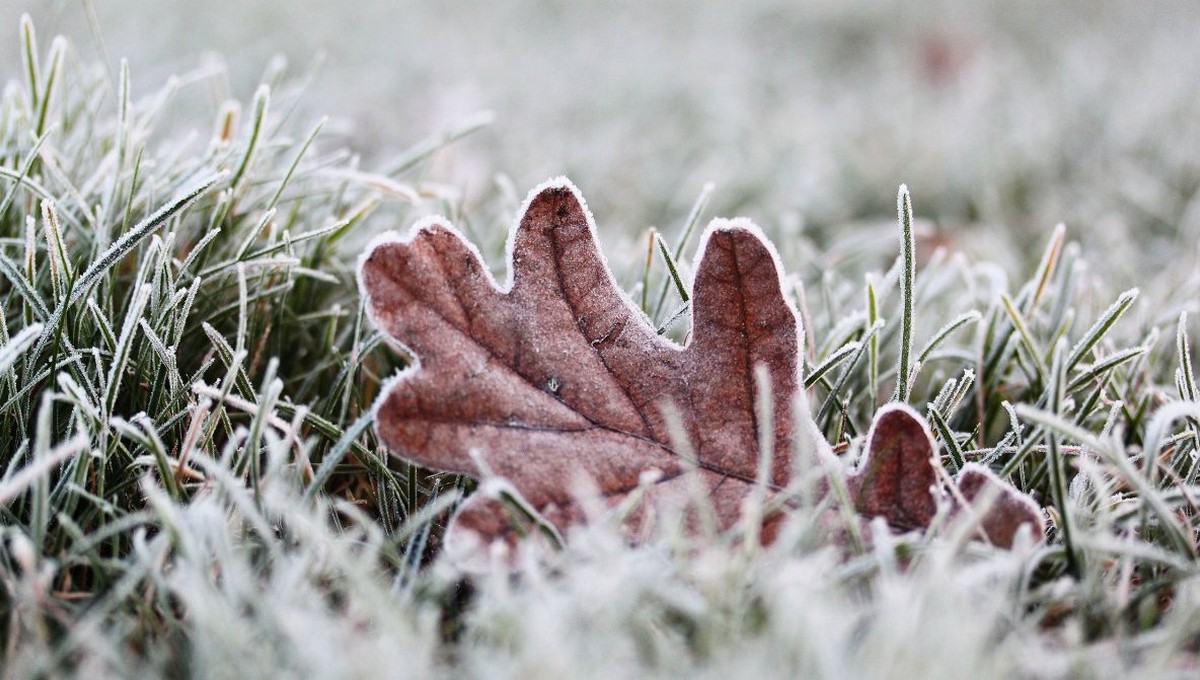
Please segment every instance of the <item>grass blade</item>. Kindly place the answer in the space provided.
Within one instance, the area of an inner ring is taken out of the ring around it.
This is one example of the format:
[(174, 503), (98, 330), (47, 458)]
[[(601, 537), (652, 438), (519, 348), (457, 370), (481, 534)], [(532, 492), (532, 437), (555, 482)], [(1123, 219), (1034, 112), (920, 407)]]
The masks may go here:
[(73, 286), (68, 302), (71, 305), (88, 292), (92, 284), (115, 265), (145, 238), (203, 196), (224, 177), (224, 173), (217, 173), (198, 183), (140, 222), (123, 235), (98, 257), (80, 276)]
[(901, 231), (902, 258), (903, 266), (900, 284), (900, 292), (902, 299), (902, 309), (899, 354), (896, 375), (896, 400), (902, 402), (909, 401), (909, 380), (912, 369), (911, 361), (914, 307), (914, 289), (916, 260), (911, 198), (907, 186), (902, 184), (898, 192), (897, 201), (898, 220)]
[[(1082, 556), (1074, 542), (1074, 516), (1068, 492), (1067, 467), (1060, 448), (1060, 433), (1052, 429), (1045, 429), (1044, 440), (1047, 447), (1047, 463), (1049, 467), (1051, 486), (1051, 497), (1059, 513), (1060, 527), (1067, 559), (1068, 569), (1076, 576), (1081, 575), (1083, 566)], [(1055, 348), (1050, 369), (1050, 379), (1047, 395), (1049, 412), (1057, 416), (1061, 415), (1065, 396), (1065, 378), (1066, 368), (1064, 358), (1066, 350), (1064, 342), (1059, 342)]]
[(311, 501), (324, 487), (338, 465), (361, 435), (374, 423), (374, 411), (369, 411), (358, 418), (338, 439), (332, 448), (325, 455), (312, 480), (307, 487), (304, 493), (304, 501)]
[(253, 117), (252, 126), (245, 151), (236, 170), (233, 174), (230, 183), (231, 190), (236, 193), (241, 184), (257, 149), (261, 136), (270, 98), (270, 90), (268, 86), (262, 84), (256, 91), (253, 102)]
[(1118, 298), (1087, 331), (1079, 342), (1072, 350), (1066, 364), (1067, 371), (1072, 370), (1100, 341), (1116, 322), (1128, 309), (1137, 298), (1139, 294), (1137, 287), (1123, 292)]
[(23, 329), (11, 338), (9, 342), (0, 347), (0, 375), (5, 373), (19, 360), (22, 355), (36, 340), (42, 332), (42, 324), (33, 324)]

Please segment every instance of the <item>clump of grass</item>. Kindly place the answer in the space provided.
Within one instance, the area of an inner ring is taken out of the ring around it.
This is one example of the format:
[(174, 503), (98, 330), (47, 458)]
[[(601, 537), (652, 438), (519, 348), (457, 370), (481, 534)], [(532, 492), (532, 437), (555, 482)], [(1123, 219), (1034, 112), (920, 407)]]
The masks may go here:
[[(865, 259), (836, 260), (795, 231), (776, 234), (828, 266), (785, 262), (806, 332), (805, 402), (814, 424), (797, 442), (798, 483), (787, 526), (769, 549), (730, 533), (685, 534), (666, 524), (651, 541), (630, 547), (612, 514), (572, 534), (561, 550), (530, 553), (515, 579), (506, 562), (468, 574), (431, 547), (446, 511), (460, 496), (453, 479), (432, 478), (388, 460), (373, 437), (368, 407), (398, 362), (364, 320), (351, 272), (359, 232), (377, 220), (393, 226), (434, 203), (498, 255), (512, 203), (503, 191), (468, 211), (420, 179), (421, 161), (440, 147), (425, 141), (378, 173), (362, 170), (350, 152), (324, 149), (321, 121), (304, 122), (285, 82), (272, 79), (247, 102), (221, 105), (200, 137), (172, 127), (171, 100), (206, 76), (182, 79), (141, 101), (132, 99), (129, 68), (110, 76), (76, 61), (65, 41), (40, 52), (31, 21), (20, 32), (25, 69), (0, 98), (0, 505), (0, 658), (13, 676), (277, 675), (638, 676), (793, 674), (833, 677), (1161, 674), (1193, 667), (1200, 638), (1196, 530), (1200, 414), (1186, 313), (1168, 300), (1140, 315), (1137, 290), (1111, 295), (1084, 273), (1087, 244), (1071, 243), (1065, 228), (1047, 231), (1042, 260), (1013, 288), (989, 266), (941, 251), (921, 260), (911, 198), (902, 188), (897, 233), (882, 268)], [(875, 409), (896, 397), (928, 411), (949, 468), (980, 461), (1039, 499), (1053, 520), (1049, 541), (1002, 552), (970, 540), (970, 527), (944, 523), (932, 532), (835, 547), (828, 539), (830, 499), (814, 497), (804, 484), (827, 474), (835, 483), (857, 450)], [(688, 312), (684, 263), (714, 190), (707, 186), (677, 227), (650, 233), (646, 257), (625, 263), (634, 298), (664, 333), (679, 333)]]
[[(411, 179), (363, 172), (346, 150), (323, 151), (320, 136), (324, 121), (302, 122), (296, 110), (298, 93), (262, 85), (246, 108), (230, 101), (212, 112), (213, 128), (206, 137), (170, 128), (172, 101), (216, 73), (180, 79), (139, 102), (130, 98), (132, 73), (124, 63), (112, 81), (103, 70), (78, 64), (61, 38), (40, 53), (33, 24), (26, 17), (19, 32), (26, 78), (9, 83), (0, 102), (0, 405), (0, 454), (5, 473), (2, 510), (8, 544), (28, 553), (29, 564), (7, 563), (9, 576), (45, 576), (44, 590), (62, 609), (45, 642), (59, 638), (65, 624), (130, 577), (139, 535), (170, 533), (147, 509), (147, 483), (156, 486), (172, 503), (187, 503), (210, 492), (214, 473), (204, 468), (206, 457), (261, 498), (263, 437), (283, 423), (293, 428), (288, 463), (311, 496), (325, 490), (358, 504), (382, 527), (394, 529), (425, 500), (432, 488), (417, 471), (389, 463), (366, 424), (379, 376), (395, 371), (396, 361), (363, 319), (346, 244), (378, 212), (401, 220), (409, 208), (439, 198)], [(16, 653), (23, 621), (7, 619), (9, 653)]]

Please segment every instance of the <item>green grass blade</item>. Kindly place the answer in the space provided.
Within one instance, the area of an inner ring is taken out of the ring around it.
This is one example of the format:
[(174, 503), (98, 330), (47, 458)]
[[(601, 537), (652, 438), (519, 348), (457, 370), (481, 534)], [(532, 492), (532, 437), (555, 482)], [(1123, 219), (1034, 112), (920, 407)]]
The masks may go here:
[(5, 344), (0, 347), (0, 375), (6, 373), (20, 358), (23, 354), (36, 340), (42, 332), (42, 324), (32, 324), (18, 332)]
[(1066, 363), (1067, 371), (1071, 370), (1095, 347), (1138, 297), (1139, 291), (1136, 287), (1122, 293), (1118, 298), (1085, 333), (1083, 337), (1072, 349)]
[(1033, 337), (1023, 316), (1011, 299), (1005, 294), (1001, 294), (1001, 298), (1004, 309), (1011, 323), (1018, 333), (1020, 346), (1025, 348), (1027, 356), (1032, 363), (1039, 382), (1045, 384), (1047, 369), (1042, 358), (1042, 353), (1037, 346)]
[[(1060, 527), (1069, 570), (1078, 577), (1083, 570), (1082, 555), (1075, 543), (1074, 510), (1070, 501), (1068, 491), (1067, 466), (1060, 449), (1060, 435), (1058, 431), (1049, 428), (1045, 430), (1044, 439), (1047, 449), (1047, 463), (1049, 467), (1051, 486), (1051, 497), (1059, 514)], [(1063, 409), (1066, 389), (1065, 380), (1066, 368), (1064, 359), (1066, 351), (1065, 343), (1060, 342), (1055, 348), (1050, 369), (1050, 378), (1047, 394), (1049, 412), (1060, 417)]]
[(270, 100), (270, 89), (265, 85), (261, 85), (255, 94), (253, 104), (252, 125), (246, 147), (238, 166), (230, 179), (230, 187), (233, 192), (237, 193), (254, 157), (259, 144)]
[(324, 487), (337, 467), (356, 441), (374, 422), (374, 411), (369, 411), (361, 416), (349, 427), (342, 434), (331, 449), (324, 457), (313, 478), (304, 492), (305, 501), (311, 501)]
[(217, 173), (198, 183), (140, 222), (128, 232), (124, 234), (103, 253), (82, 273), (73, 286), (68, 302), (71, 305), (88, 292), (92, 285), (144, 239), (167, 222), (203, 196), (224, 177), (224, 173)]
[(927, 411), (936, 432), (946, 448), (950, 458), (952, 473), (961, 470), (965, 464), (965, 457), (960, 445), (955, 438), (952, 431), (940, 412), (935, 407), (930, 407)]
[(841, 364), (860, 349), (861, 343), (852, 341), (842, 346), (816, 367), (811, 370), (804, 380), (804, 387), (807, 389), (811, 388), (821, 381), (826, 374)]
[(932, 353), (938, 349), (953, 333), (970, 324), (978, 322), (983, 316), (976, 310), (971, 310), (960, 315), (939, 329), (918, 354), (917, 363), (924, 364)]
[(896, 400), (902, 402), (909, 401), (909, 379), (913, 367), (911, 361), (913, 334), (915, 295), (914, 287), (916, 263), (915, 244), (911, 198), (906, 185), (901, 185), (897, 198), (897, 206), (898, 220), (901, 232), (901, 245), (903, 266), (900, 287), (902, 302), (900, 341), (896, 378)]

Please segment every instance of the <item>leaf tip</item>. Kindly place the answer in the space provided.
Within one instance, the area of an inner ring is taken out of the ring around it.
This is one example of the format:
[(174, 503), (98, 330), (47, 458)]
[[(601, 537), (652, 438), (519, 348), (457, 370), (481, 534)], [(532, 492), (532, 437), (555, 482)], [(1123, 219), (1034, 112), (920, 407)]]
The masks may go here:
[(868, 447), (876, 441), (876, 437), (896, 433), (912, 435), (924, 434), (931, 443), (933, 438), (927, 422), (912, 406), (905, 402), (892, 402), (881, 407), (876, 413), (867, 437)]
[(532, 189), (528, 194), (518, 213), (515, 228), (510, 230), (507, 248), (510, 264), (519, 232), (526, 230), (532, 225), (543, 225), (547, 227), (571, 223), (584, 227), (595, 236), (595, 221), (580, 190), (565, 176), (556, 176), (545, 181)]
[(738, 245), (745, 244), (757, 249), (764, 250), (772, 260), (781, 281), (783, 270), (781, 259), (774, 245), (758, 225), (748, 218), (742, 217), (733, 218), (716, 218), (711, 221), (702, 235), (699, 251), (702, 255), (706, 253), (715, 237), (723, 237)]
[(559, 175), (551, 178), (534, 187), (529, 193), (519, 212), (521, 220), (539, 204), (545, 202), (550, 202), (561, 205), (566, 201), (573, 200), (587, 216), (588, 222), (592, 223), (592, 217), (582, 193), (570, 179), (563, 175)]

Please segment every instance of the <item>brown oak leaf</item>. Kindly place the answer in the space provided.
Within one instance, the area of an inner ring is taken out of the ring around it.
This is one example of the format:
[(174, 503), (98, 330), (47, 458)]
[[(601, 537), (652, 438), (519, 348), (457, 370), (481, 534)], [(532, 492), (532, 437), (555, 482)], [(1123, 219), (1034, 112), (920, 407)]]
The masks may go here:
[[(788, 484), (791, 471), (794, 396), (800, 388), (798, 319), (780, 289), (782, 270), (774, 250), (754, 225), (744, 220), (715, 220), (704, 232), (692, 287), (693, 324), (688, 345), (682, 347), (661, 336), (618, 287), (597, 245), (594, 222), (577, 190), (565, 179), (556, 179), (533, 190), (509, 239), (509, 282), (498, 286), (475, 248), (442, 219), (424, 219), (406, 236), (384, 235), (367, 250), (360, 263), (360, 283), (372, 321), (408, 353), (412, 364), (387, 385), (376, 406), (376, 428), (391, 452), (420, 466), (481, 477), (487, 472), (503, 478), (548, 522), (561, 530), (584, 519), (573, 490), (580, 475), (589, 478), (609, 505), (625, 499), (652, 470), (658, 473), (642, 508), (680, 500), (688, 494), (688, 471), (694, 468), (722, 528), (735, 524), (757, 477), (759, 428), (755, 404), (755, 366), (764, 366), (773, 390), (772, 451), (768, 490), (774, 493)], [(918, 448), (887, 434), (893, 426), (886, 419), (873, 437), (903, 454), (898, 458), (879, 449), (853, 486), (860, 512), (883, 514), (898, 528), (925, 526), (938, 497), (936, 484), (906, 462)], [(475, 494), (465, 502), (451, 522), (446, 542), (514, 540), (512, 526), (501, 504), (486, 494)], [(672, 405), (695, 459), (676, 451), (667, 405)], [(762, 537), (771, 541), (778, 518), (767, 518)], [(917, 481), (895, 478), (916, 471)]]
[[(727, 526), (737, 518), (742, 500), (755, 482), (757, 462), (754, 366), (766, 365), (775, 392), (772, 488), (786, 485), (790, 467), (791, 397), (799, 384), (797, 319), (780, 290), (780, 267), (773, 251), (754, 226), (745, 221), (715, 221), (704, 233), (692, 294), (694, 317), (691, 342), (684, 348), (659, 335), (617, 286), (597, 246), (593, 221), (575, 187), (558, 179), (533, 192), (510, 239), (511, 282), (498, 288), (474, 247), (440, 219), (421, 222), (407, 238), (386, 237), (369, 249), (361, 264), (361, 280), (375, 324), (407, 348), (417, 361), (391, 385), (377, 407), (377, 427), (384, 442), (399, 456), (427, 467), (480, 476), (471, 451), (481, 452), (493, 472), (507, 479), (550, 522), (562, 528), (580, 518), (571, 490), (579, 471), (591, 477), (610, 503), (637, 489), (642, 473), (655, 468), (661, 474), (651, 496), (684, 494), (686, 463), (673, 448), (663, 404), (675, 404), (718, 518)], [(467, 501), (453, 524), (489, 539), (504, 528), (504, 519), (484, 497)]]

